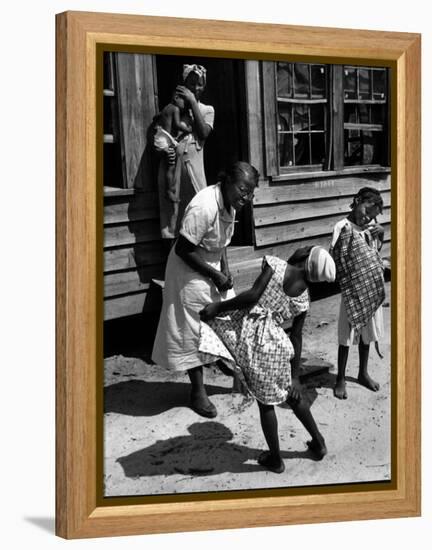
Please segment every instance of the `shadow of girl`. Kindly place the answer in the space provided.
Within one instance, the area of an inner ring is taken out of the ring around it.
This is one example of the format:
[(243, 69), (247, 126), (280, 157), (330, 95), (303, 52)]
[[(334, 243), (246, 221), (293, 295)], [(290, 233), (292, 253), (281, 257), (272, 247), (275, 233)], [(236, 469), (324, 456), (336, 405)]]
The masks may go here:
[[(263, 471), (265, 470), (255, 462), (262, 450), (232, 443), (233, 435), (229, 428), (213, 420), (200, 423), (195, 423), (189, 426), (188, 430), (190, 434), (158, 441), (152, 445), (146, 448), (117, 459), (124, 471), (126, 477), (131, 478), (158, 475), (173, 475), (180, 474), (192, 476), (205, 476), (221, 474), (226, 472), (242, 474)], [(281, 451), (282, 458), (310, 458), (310, 454), (307, 450), (303, 452), (293, 451)], [(247, 464), (252, 460), (254, 464)]]

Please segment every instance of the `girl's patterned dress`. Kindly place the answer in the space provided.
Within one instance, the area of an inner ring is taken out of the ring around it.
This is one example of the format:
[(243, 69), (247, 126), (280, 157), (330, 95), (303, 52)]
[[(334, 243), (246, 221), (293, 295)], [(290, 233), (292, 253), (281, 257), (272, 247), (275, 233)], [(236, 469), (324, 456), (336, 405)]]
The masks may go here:
[(256, 305), (249, 309), (231, 311), (206, 323), (201, 323), (199, 351), (203, 354), (205, 361), (221, 359), (238, 373), (252, 395), (260, 402), (270, 405), (282, 403), (287, 399), (289, 387), (291, 383), (291, 370), (290, 361), (294, 353), (291, 342), (281, 326), (284, 321), (292, 318), (309, 309), (309, 298), (307, 290), (298, 297), (294, 298), (288, 297), (283, 291), (283, 283), (287, 262), (275, 257), (268, 256), (263, 259), (263, 269), (268, 264), (273, 270), (273, 274)]

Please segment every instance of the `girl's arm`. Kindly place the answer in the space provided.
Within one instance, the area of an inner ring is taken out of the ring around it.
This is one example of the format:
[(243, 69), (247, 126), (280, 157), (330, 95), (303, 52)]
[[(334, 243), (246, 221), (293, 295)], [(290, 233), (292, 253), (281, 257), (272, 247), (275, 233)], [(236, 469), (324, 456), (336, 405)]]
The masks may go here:
[(208, 304), (200, 313), (201, 320), (207, 321), (213, 318), (217, 315), (225, 311), (243, 309), (251, 307), (257, 303), (271, 278), (273, 273), (273, 270), (267, 263), (250, 289), (241, 293), (235, 297), (229, 300)]
[(294, 317), (290, 333), (290, 339), (293, 346), (294, 351), (294, 355), (291, 361), (291, 366), (292, 378), (298, 380), (299, 376), (300, 363), (301, 359), (302, 343), (302, 336), (304, 324), (307, 313), (306, 311)]
[(187, 133), (191, 133), (192, 129), (192, 127), (181, 119), (181, 115), (179, 107), (176, 106), (173, 112), (173, 125), (176, 131), (179, 132)]
[(196, 133), (199, 139), (204, 140), (208, 137), (212, 129), (210, 125), (205, 122), (200, 110), (198, 102), (195, 97), (195, 96), (189, 89), (184, 86), (177, 86), (176, 91), (180, 96), (184, 98), (189, 105), (192, 111), (194, 119), (194, 124)]
[(198, 251), (198, 247), (189, 241), (182, 235), (180, 233), (175, 248), (175, 252), (189, 267), (202, 275), (211, 279), (219, 290), (227, 290), (230, 288), (228, 279), (226, 275), (210, 266), (203, 260)]

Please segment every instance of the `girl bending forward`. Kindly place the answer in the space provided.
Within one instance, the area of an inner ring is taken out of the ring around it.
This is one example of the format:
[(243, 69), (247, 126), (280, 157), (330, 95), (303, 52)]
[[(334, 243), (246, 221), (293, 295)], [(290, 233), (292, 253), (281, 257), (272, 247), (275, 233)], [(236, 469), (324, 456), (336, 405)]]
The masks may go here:
[[(313, 247), (296, 252), (287, 262), (275, 257), (267, 256), (263, 259), (262, 270), (252, 288), (227, 301), (208, 304), (200, 313), (202, 322), (199, 352), (221, 359), (232, 368), (240, 369), (242, 377), (249, 391), (257, 400), (262, 428), (269, 450), (261, 454), (258, 460), (259, 464), (275, 473), (282, 473), (285, 468), (280, 452), (277, 420), (274, 405), (286, 402), (292, 407), (294, 413), (312, 437), (307, 446), (319, 461), (327, 452), (324, 439), (317, 426), (308, 405), (301, 397), (297, 371), (292, 373), (293, 345), (281, 326), (284, 321), (297, 316), (308, 307), (307, 282), (333, 281), (335, 277), (335, 267), (332, 257), (321, 247)], [(221, 316), (225, 311), (230, 314)]]

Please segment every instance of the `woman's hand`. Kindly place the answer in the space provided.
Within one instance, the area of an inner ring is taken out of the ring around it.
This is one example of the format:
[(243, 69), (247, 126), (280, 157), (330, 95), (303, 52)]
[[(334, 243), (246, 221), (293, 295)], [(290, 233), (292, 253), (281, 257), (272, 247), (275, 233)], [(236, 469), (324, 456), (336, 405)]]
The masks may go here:
[(208, 321), (214, 318), (218, 313), (218, 304), (217, 302), (215, 303), (211, 303), (209, 304), (203, 309), (199, 312), (200, 318), (203, 321)]
[(226, 270), (222, 269), (222, 273), (226, 276), (230, 285), (229, 288), (233, 288), (233, 277), (229, 270), (225, 269)]
[(192, 91), (187, 88), (187, 87), (180, 85), (179, 84), (176, 88), (176, 93), (190, 105), (192, 103), (196, 100), (195, 96)]
[(231, 274), (227, 277), (224, 273), (220, 272), (216, 272), (213, 276), (212, 279), (219, 291), (225, 291), (231, 289), (233, 286), (233, 280)]

